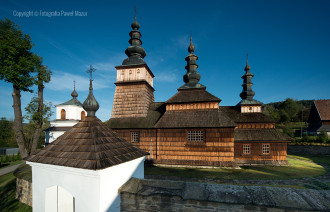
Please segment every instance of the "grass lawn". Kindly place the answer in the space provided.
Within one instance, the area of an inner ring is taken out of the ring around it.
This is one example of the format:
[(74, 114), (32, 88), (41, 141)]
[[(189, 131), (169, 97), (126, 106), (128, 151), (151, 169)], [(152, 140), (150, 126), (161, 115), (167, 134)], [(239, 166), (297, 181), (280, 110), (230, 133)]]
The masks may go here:
[(33, 209), (29, 206), (19, 202), (19, 201), (15, 199), (16, 183), (16, 179), (13, 173), (9, 173), (0, 177), (0, 211), (3, 212), (29, 212)]
[(329, 163), (330, 157), (324, 156), (317, 157), (307, 156), (294, 156), (290, 155), (286, 158), (290, 165), (288, 166), (259, 166), (261, 167), (244, 166), (239, 169), (213, 168), (206, 169), (198, 168), (154, 167), (149, 167), (145, 169), (145, 175), (158, 175), (173, 176), (195, 178), (204, 178), (227, 179), (250, 180), (269, 180), (294, 179), (306, 177), (313, 177), (325, 174), (327, 170), (316, 162), (321, 162), (328, 161)]

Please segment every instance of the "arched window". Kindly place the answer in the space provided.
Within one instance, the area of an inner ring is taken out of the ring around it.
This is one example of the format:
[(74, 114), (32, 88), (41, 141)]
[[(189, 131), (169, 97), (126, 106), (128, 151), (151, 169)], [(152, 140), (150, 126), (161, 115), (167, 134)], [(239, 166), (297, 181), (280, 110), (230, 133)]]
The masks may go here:
[(63, 108), (61, 111), (61, 120), (65, 120), (66, 118), (66, 112)]
[(84, 117), (85, 119), (85, 111), (81, 111), (81, 121)]

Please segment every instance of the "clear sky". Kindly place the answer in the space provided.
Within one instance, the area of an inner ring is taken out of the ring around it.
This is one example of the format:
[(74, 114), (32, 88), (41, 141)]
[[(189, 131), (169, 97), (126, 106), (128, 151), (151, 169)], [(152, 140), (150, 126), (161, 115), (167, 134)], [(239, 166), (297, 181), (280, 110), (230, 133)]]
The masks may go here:
[[(155, 102), (165, 101), (175, 94), (183, 82), (182, 78), (185, 73), (185, 58), (188, 54), (187, 50), (191, 32), (196, 54), (199, 58), (197, 62), (199, 66), (198, 70), (202, 77), (200, 83), (207, 86), (207, 91), (223, 100), (220, 105), (236, 105), (240, 100), (241, 84), (248, 51), (251, 71), (255, 76), (252, 80), (256, 99), (265, 103), (280, 101), (290, 98), (298, 100), (309, 99), (330, 99), (330, 0), (292, 1), (253, 0), (215, 1), (174, 0), (160, 1), (149, 0), (101, 1), (69, 1), (65, 0), (47, 1), (6, 0), (0, 2), (0, 19), (9, 18), (21, 27), (23, 32), (30, 35), (34, 44), (33, 51), (44, 58), (44, 62), (52, 71), (52, 80), (45, 87), (45, 100), (56, 105), (70, 100), (74, 79), (81, 103), (86, 99), (88, 92), (88, 81), (89, 75), (85, 72), (91, 63), (97, 70), (94, 75), (94, 95), (100, 104), (100, 108), (96, 115), (103, 121), (110, 119), (115, 88), (116, 68), (126, 57), (124, 52), (128, 45), (130, 26), (134, 18), (134, 4), (137, 8), (137, 19), (140, 25), (142, 45), (147, 53), (145, 60), (154, 74)], [(12, 106), (11, 84), (0, 81), (0, 117), (14, 118)], [(87, 16), (64, 16), (65, 12), (73, 11), (87, 12)], [(32, 95), (24, 92), (22, 96), (23, 112)], [(62, 16), (48, 17), (44, 13), (58, 11)], [(20, 12), (28, 12), (23, 17), (19, 17)]]

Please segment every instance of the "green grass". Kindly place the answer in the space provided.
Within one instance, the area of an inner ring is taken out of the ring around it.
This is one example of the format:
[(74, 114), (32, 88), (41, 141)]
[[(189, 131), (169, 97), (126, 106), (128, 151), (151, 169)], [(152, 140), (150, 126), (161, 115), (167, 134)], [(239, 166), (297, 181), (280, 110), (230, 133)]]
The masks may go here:
[[(145, 174), (150, 175), (158, 175), (173, 176), (195, 178), (205, 178), (226, 179), (249, 180), (270, 180), (277, 179), (275, 180), (296, 179), (306, 177), (313, 177), (321, 175), (326, 173), (326, 169), (317, 163), (313, 162), (313, 157), (292, 156), (288, 156), (287, 159), (290, 165), (288, 166), (262, 166), (258, 167), (252, 166), (244, 166), (239, 169), (210, 168), (209, 169), (193, 168), (183, 168), (161, 167), (149, 167), (145, 169)], [(321, 161), (327, 160), (328, 159), (319, 156), (316, 160)]]
[(13, 173), (9, 173), (0, 177), (0, 210), (3, 212), (28, 212), (33, 211), (31, 207), (25, 204), (21, 203), (17, 200), (15, 199), (16, 183), (16, 179)]

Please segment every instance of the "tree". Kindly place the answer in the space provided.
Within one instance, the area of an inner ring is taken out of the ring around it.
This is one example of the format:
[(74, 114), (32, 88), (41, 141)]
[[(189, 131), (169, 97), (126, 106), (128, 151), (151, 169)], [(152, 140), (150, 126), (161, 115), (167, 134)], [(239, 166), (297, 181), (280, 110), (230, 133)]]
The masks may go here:
[[(299, 110), (299, 109), (296, 102), (292, 99), (291, 98), (287, 98), (279, 107), (281, 111), (282, 110), (285, 111), (291, 121), (295, 116), (296, 116)], [(282, 114), (284, 114), (283, 111)]]
[[(43, 95), (44, 83), (50, 81), (51, 72), (47, 67), (43, 65), (43, 61), (41, 57), (31, 51), (33, 44), (29, 35), (25, 35), (15, 23), (8, 19), (4, 20), (0, 20), (0, 79), (12, 84), (13, 88), (12, 98), (13, 96), (14, 120), (13, 129), (15, 133), (16, 139), (20, 152), (20, 154), (23, 159), (36, 151), (37, 144), (42, 131), (43, 118), (43, 110), (44, 106), (43, 101)], [(32, 141), (26, 141), (23, 130), (23, 118), (21, 108), (21, 92), (33, 92), (32, 87), (37, 85), (38, 101), (38, 108), (36, 112), (40, 114), (36, 121), (36, 127)]]
[(13, 122), (6, 119), (7, 118), (2, 117), (0, 120), (0, 147), (17, 147), (17, 143), (16, 142), (14, 133), (12, 128), (13, 126)]

